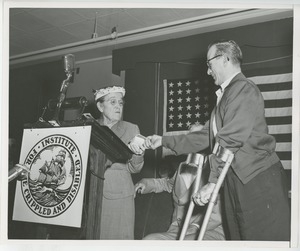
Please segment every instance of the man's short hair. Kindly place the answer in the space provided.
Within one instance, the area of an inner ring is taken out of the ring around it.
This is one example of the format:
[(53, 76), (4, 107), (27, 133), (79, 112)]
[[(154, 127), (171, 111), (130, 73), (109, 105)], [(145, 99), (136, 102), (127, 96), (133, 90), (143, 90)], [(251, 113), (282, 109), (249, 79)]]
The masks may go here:
[(228, 58), (230, 58), (233, 64), (241, 66), (243, 57), (242, 54), (242, 52), (239, 46), (235, 41), (231, 40), (227, 40), (221, 39), (223, 40), (219, 40), (215, 41), (208, 46), (208, 50), (209, 49), (213, 46), (216, 46), (216, 55), (218, 54), (222, 54), (222, 55), (226, 54)]

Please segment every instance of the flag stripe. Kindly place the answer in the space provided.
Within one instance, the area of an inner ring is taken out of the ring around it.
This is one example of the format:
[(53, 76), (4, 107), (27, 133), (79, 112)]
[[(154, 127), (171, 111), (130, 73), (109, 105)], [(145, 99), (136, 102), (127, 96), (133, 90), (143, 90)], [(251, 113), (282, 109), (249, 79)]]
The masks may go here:
[(277, 143), (282, 142), (291, 142), (292, 138), (292, 134), (291, 133), (287, 134), (270, 134), (275, 137)]
[(270, 125), (276, 125), (287, 124), (291, 124), (292, 122), (292, 116), (283, 116), (279, 117), (272, 117), (266, 118), (267, 124)]
[(275, 109), (271, 108), (266, 108), (265, 111), (265, 115), (266, 117), (281, 116), (288, 116), (286, 115), (292, 116), (292, 107), (282, 107), (284, 108), (279, 108)]
[(288, 133), (292, 133), (292, 128), (291, 124), (287, 125), (269, 125), (268, 127), (270, 135), (271, 134), (277, 134)]
[(276, 91), (287, 90), (291, 90), (292, 88), (292, 83), (290, 80), (289, 82), (275, 83), (258, 84), (257, 85), (261, 92)]
[(283, 152), (280, 152), (276, 151), (277, 154), (281, 161), (282, 160), (291, 160), (291, 152), (285, 152), (287, 151)]
[(257, 76), (249, 78), (251, 80), (256, 84), (258, 85), (264, 83), (280, 83), (285, 82), (292, 81), (292, 73), (285, 73), (283, 74), (278, 74), (262, 76)]
[[(290, 152), (291, 152), (291, 144), (290, 142), (286, 143), (288, 142), (278, 142), (276, 145), (276, 151), (281, 152), (285, 151)], [(287, 150), (288, 149), (290, 150)]]
[(278, 91), (266, 92), (262, 92), (262, 93), (264, 100), (273, 100), (284, 99), (288, 99), (292, 98), (292, 90), (284, 90), (282, 91)]
[(287, 107), (291, 107), (292, 105), (292, 98), (288, 99), (270, 100), (265, 100), (264, 105), (265, 103), (265, 108), (274, 108)]
[(184, 131), (172, 131), (164, 133), (165, 136), (174, 136), (184, 134), (186, 134), (190, 131), (186, 130), (182, 130)]
[(283, 166), (284, 169), (286, 170), (290, 170), (291, 168), (291, 160), (281, 160), (281, 162)]

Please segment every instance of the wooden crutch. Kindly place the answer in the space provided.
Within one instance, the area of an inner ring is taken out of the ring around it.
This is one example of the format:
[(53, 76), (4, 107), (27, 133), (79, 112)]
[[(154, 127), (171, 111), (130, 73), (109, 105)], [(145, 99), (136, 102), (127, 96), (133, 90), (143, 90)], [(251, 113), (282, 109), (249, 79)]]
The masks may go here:
[[(196, 176), (193, 187), (193, 192), (192, 194), (196, 193), (199, 189), (201, 178), (203, 167), (204, 164), (206, 160), (206, 157), (201, 154), (197, 153), (192, 153), (187, 156), (187, 159), (184, 164), (191, 165), (197, 167), (197, 171)], [(185, 219), (181, 232), (179, 240), (184, 240), (190, 221), (193, 211), (194, 207), (194, 203), (192, 199), (191, 199), (187, 213)], [(179, 170), (180, 172), (180, 168), (179, 166)]]
[(224, 180), (230, 166), (234, 157), (234, 154), (229, 150), (222, 147), (217, 143), (216, 144), (214, 148), (213, 153), (214, 154), (224, 162), (225, 162), (225, 166), (224, 166), (215, 186), (210, 198), (210, 200), (207, 209), (200, 231), (198, 238), (198, 240), (203, 240), (204, 235), (211, 215), (216, 200), (221, 186)]

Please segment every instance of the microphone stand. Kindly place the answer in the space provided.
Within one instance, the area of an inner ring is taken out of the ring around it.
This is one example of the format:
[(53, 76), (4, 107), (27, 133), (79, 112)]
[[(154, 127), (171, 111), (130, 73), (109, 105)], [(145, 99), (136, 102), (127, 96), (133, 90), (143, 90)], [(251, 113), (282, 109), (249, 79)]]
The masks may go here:
[(69, 87), (70, 81), (72, 77), (72, 73), (70, 72), (68, 72), (67, 77), (68, 78), (64, 80), (61, 85), (60, 92), (57, 104), (54, 115), (53, 120), (55, 120), (59, 125), (59, 116), (62, 104), (64, 102), (66, 95), (67, 88)]
[(67, 54), (69, 55), (64, 56), (64, 65), (65, 71), (67, 75), (67, 78), (63, 81), (61, 85), (60, 92), (53, 119), (58, 125), (59, 126), (60, 125), (59, 118), (60, 111), (63, 103), (66, 97), (66, 92), (72, 79), (74, 71), (74, 56), (71, 54)]

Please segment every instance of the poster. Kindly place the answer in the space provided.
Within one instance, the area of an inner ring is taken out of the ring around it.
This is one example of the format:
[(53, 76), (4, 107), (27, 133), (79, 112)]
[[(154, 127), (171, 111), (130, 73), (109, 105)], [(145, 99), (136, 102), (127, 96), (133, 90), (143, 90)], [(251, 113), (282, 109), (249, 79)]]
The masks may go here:
[(13, 213), (13, 220), (76, 227), (81, 227), (81, 222), (86, 172), (91, 131), (91, 126), (86, 126), (82, 127), (49, 128), (35, 129), (24, 129), (20, 158), (19, 163), (26, 165), (31, 170), (26, 178), (17, 182), (16, 187), (15, 199)]

